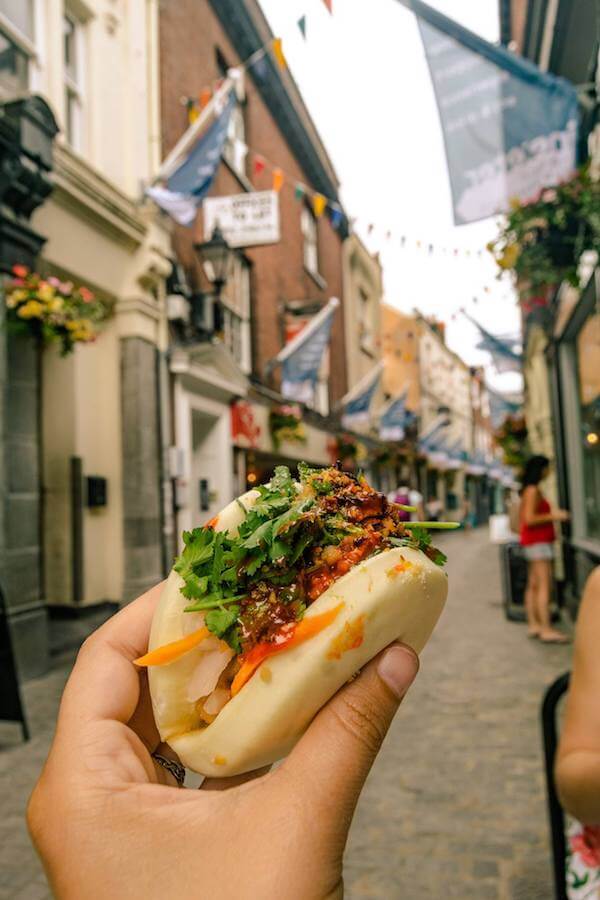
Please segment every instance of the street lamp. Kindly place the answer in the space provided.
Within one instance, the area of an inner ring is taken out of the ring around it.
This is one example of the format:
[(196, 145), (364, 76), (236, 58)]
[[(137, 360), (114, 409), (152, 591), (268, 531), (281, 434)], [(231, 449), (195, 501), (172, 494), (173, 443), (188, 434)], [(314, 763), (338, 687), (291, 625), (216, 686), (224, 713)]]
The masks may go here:
[(235, 252), (230, 246), (224, 236), (218, 224), (214, 228), (210, 240), (195, 244), (194, 248), (203, 265), (204, 271), (214, 287), (216, 300), (220, 299), (221, 292), (230, 275)]

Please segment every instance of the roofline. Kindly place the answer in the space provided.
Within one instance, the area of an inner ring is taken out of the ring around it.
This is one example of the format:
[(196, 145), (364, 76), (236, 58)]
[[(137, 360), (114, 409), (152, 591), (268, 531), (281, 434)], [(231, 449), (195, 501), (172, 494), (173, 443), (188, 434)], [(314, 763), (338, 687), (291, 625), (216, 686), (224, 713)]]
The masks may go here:
[[(331, 160), (289, 68), (283, 72), (268, 53), (264, 59), (267, 75), (263, 78), (257, 78), (252, 69), (248, 72), (311, 185), (324, 196), (339, 202), (339, 180)], [(212, 8), (241, 60), (245, 60), (273, 38), (273, 34), (257, 0), (209, 0)]]

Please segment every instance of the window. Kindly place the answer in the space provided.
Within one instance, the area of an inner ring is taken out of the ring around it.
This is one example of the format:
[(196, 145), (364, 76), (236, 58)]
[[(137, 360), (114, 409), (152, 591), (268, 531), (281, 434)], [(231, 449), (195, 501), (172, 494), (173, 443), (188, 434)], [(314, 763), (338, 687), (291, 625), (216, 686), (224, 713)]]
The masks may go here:
[(586, 536), (600, 540), (600, 311), (589, 316), (580, 331), (576, 341), (579, 404), (580, 409), (583, 480), (585, 487), (585, 516)]
[(232, 273), (224, 287), (221, 298), (223, 306), (223, 341), (242, 370), (247, 375), (251, 370), (250, 327), (250, 268), (248, 263), (241, 255), (235, 255)]
[(65, 135), (68, 142), (77, 152), (83, 152), (83, 66), (84, 62), (83, 43), (83, 24), (68, 12), (63, 19), (63, 54), (65, 97)]
[(361, 350), (371, 357), (373, 357), (375, 352), (375, 338), (372, 318), (373, 306), (370, 295), (362, 288), (358, 289), (358, 309), (357, 313), (358, 317), (359, 342)]
[(317, 220), (308, 207), (304, 206), (301, 215), (301, 228), (304, 241), (303, 248), (304, 266), (312, 275), (319, 275), (318, 256), (318, 231)]
[(0, 0), (0, 96), (11, 98), (25, 91), (29, 88), (30, 62), (35, 53), (34, 40), (34, 17), (33, 0)]

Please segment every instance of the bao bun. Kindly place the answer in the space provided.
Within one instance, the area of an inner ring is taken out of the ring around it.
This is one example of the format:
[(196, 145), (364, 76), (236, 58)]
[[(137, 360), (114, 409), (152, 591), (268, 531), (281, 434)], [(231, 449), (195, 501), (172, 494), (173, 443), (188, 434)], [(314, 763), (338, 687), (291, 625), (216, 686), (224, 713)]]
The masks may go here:
[[(344, 683), (388, 644), (399, 639), (419, 653), (426, 644), (441, 613), (447, 594), (447, 575), (420, 551), (397, 547), (370, 558), (339, 579), (308, 608), (305, 619), (344, 603), (334, 622), (306, 642), (266, 659), (237, 695), (228, 702), (211, 725), (201, 725), (195, 704), (187, 699), (187, 685), (198, 660), (199, 648), (169, 664), (149, 668), (149, 682), (155, 719), (162, 740), (168, 743), (186, 767), (207, 776), (232, 776), (270, 764), (287, 755), (318, 711)], [(152, 650), (186, 635), (186, 620), (191, 614), (182, 612), (189, 602), (179, 593), (183, 583), (179, 575), (173, 571), (166, 582), (153, 621), (148, 649)], [(235, 533), (245, 514), (236, 500), (219, 514), (215, 528)], [(240, 498), (246, 509), (254, 503), (258, 493), (253, 490)], [(357, 634), (363, 641), (352, 649), (339, 649), (352, 645)]]

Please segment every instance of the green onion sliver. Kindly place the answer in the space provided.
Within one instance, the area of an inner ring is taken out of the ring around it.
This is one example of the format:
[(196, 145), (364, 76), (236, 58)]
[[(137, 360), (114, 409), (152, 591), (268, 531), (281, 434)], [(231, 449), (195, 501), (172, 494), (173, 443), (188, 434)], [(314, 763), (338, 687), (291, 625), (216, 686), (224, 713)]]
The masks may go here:
[(442, 522), (433, 521), (429, 522), (406, 522), (402, 523), (403, 527), (408, 528), (422, 527), (427, 529), (450, 530), (460, 528), (462, 523), (456, 522)]
[(417, 508), (413, 506), (403, 505), (405, 504), (394, 503), (393, 505), (397, 507), (401, 510), (409, 512), (416, 512)]

